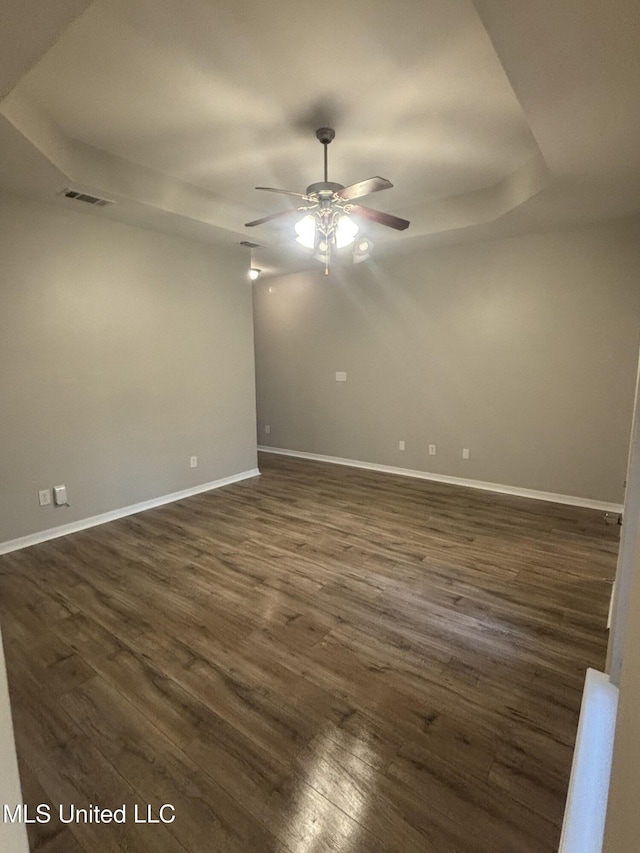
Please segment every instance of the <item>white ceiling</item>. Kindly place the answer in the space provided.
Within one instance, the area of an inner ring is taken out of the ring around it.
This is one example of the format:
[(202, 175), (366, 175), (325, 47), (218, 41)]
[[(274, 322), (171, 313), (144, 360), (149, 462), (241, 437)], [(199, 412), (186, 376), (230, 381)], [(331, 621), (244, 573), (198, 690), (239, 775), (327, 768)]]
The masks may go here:
[(395, 187), (365, 200), (368, 205), (412, 220), (403, 234), (371, 224), (368, 230), (378, 249), (415, 248), (438, 239), (464, 239), (565, 226), (640, 211), (640, 5), (634, 0), (475, 0), (325, 0), (270, 4), (253, 0), (56, 0), (43, 5), (31, 0), (3, 0), (12, 7), (0, 46), (11, 48), (0, 55), (0, 186), (54, 203), (86, 207), (55, 195), (69, 185), (115, 200), (115, 206), (91, 213), (220, 243), (259, 242), (263, 269), (291, 269), (308, 260), (291, 238), (291, 223), (245, 229), (244, 222), (288, 207), (288, 197), (255, 191), (257, 184), (303, 192), (308, 184), (322, 179), (322, 148), (314, 136), (318, 125), (335, 126), (337, 135), (329, 150), (329, 179), (346, 185), (379, 174), (391, 180)]

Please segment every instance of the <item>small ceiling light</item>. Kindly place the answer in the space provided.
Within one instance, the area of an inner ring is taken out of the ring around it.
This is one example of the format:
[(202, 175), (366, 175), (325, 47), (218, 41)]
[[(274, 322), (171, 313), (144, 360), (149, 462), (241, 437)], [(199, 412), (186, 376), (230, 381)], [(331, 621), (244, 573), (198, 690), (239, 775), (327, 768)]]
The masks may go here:
[(353, 263), (359, 263), (369, 258), (370, 255), (373, 248), (373, 244), (371, 240), (365, 238), (357, 241), (353, 249)]
[(358, 226), (348, 215), (342, 215), (338, 220), (337, 226), (335, 232), (335, 237), (336, 247), (339, 249), (347, 246), (353, 243), (358, 232)]
[(327, 241), (321, 241), (318, 246), (318, 251), (314, 254), (314, 258), (322, 262), (323, 263), (327, 264), (329, 260), (329, 247)]
[(250, 265), (247, 273), (249, 280), (253, 281), (257, 280), (261, 272), (261, 269), (253, 267), (253, 255), (254, 249), (265, 248), (259, 244), (248, 241), (241, 241), (240, 245), (250, 250)]
[(316, 219), (312, 214), (308, 214), (296, 223), (294, 227), (297, 234), (296, 241), (300, 243), (304, 247), (312, 249), (315, 247), (316, 229)]

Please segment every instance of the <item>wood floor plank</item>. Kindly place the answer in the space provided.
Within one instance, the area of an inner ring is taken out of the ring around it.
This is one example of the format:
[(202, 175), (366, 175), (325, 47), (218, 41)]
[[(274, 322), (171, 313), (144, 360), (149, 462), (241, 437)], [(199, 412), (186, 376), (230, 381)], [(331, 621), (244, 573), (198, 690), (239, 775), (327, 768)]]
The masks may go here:
[[(52, 820), (46, 823), (35, 822), (28, 825), (27, 830), (30, 850), (39, 853), (82, 853), (83, 848), (79, 844), (65, 824)], [(53, 802), (42, 787), (36, 775), (23, 759), (19, 768), (22, 791), (24, 802), (31, 804), (41, 804), (47, 807), (50, 815), (54, 815), (58, 804)]]
[(32, 849), (46, 853), (112, 851), (186, 853), (494, 853), (556, 853), (586, 667), (603, 668), (607, 639), (605, 627), (620, 532), (595, 511), (268, 454), (259, 459), (263, 476), (0, 557), (0, 613), (24, 795), (28, 804), (175, 805), (177, 818), (171, 825), (46, 825), (29, 827)]
[(178, 749), (155, 728), (100, 677), (65, 695), (61, 701), (65, 709), (110, 763), (117, 766), (146, 804), (172, 804), (176, 811), (176, 825), (170, 823), (166, 831), (180, 840), (185, 849), (193, 853), (208, 849), (233, 853), (270, 853), (278, 848), (276, 840), (215, 782), (211, 776), (201, 773), (184, 752)]

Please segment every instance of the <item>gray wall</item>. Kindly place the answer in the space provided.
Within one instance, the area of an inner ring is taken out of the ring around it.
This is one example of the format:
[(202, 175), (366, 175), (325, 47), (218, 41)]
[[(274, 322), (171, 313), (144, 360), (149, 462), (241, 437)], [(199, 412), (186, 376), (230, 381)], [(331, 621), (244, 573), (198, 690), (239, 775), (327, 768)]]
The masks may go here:
[[(335, 456), (604, 501), (622, 501), (638, 354), (640, 323), (640, 223), (636, 218), (575, 231), (437, 248), (332, 270), (327, 279), (320, 264), (315, 272), (262, 281), (254, 287), (254, 298), (259, 444)], [(347, 383), (335, 382), (335, 371), (347, 371)], [(428, 444), (437, 444), (437, 456), (428, 456)], [(462, 448), (470, 448), (470, 460), (462, 461)], [(398, 440), (406, 441), (406, 451), (398, 451)]]
[(640, 834), (640, 813), (637, 802), (637, 792), (640, 786), (640, 646), (640, 620), (636, 617), (640, 609), (640, 540), (638, 536), (638, 495), (640, 491), (640, 459), (638, 455), (640, 400), (638, 395), (636, 402), (633, 452), (630, 460), (628, 491), (616, 582), (616, 598), (620, 600), (624, 596), (624, 602), (619, 605), (624, 611), (614, 613), (609, 652), (611, 679), (620, 687), (604, 840), (602, 853), (637, 853)]
[[(251, 293), (246, 276), (247, 259), (240, 250), (219, 249), (105, 220), (92, 215), (6, 196), (0, 198), (0, 542), (130, 505), (255, 468), (255, 404)], [(38, 507), (38, 490), (65, 483), (71, 508)], [(198, 455), (198, 469), (189, 469), (189, 456)]]

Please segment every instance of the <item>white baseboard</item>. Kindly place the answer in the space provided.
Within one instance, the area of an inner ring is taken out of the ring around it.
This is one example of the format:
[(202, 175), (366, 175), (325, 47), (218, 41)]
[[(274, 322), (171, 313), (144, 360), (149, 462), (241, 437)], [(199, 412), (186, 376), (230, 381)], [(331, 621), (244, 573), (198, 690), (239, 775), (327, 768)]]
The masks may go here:
[(125, 507), (18, 538), (0, 544), (0, 555), (24, 548), (125, 517), (134, 514), (212, 490), (260, 475), (260, 470), (256, 468), (233, 475), (173, 493), (165, 495)]
[(622, 513), (622, 505), (608, 502), (511, 486), (421, 471), (318, 454), (259, 445), (257, 451), (307, 459), (352, 467), (456, 485), (532, 499), (617, 513)]

